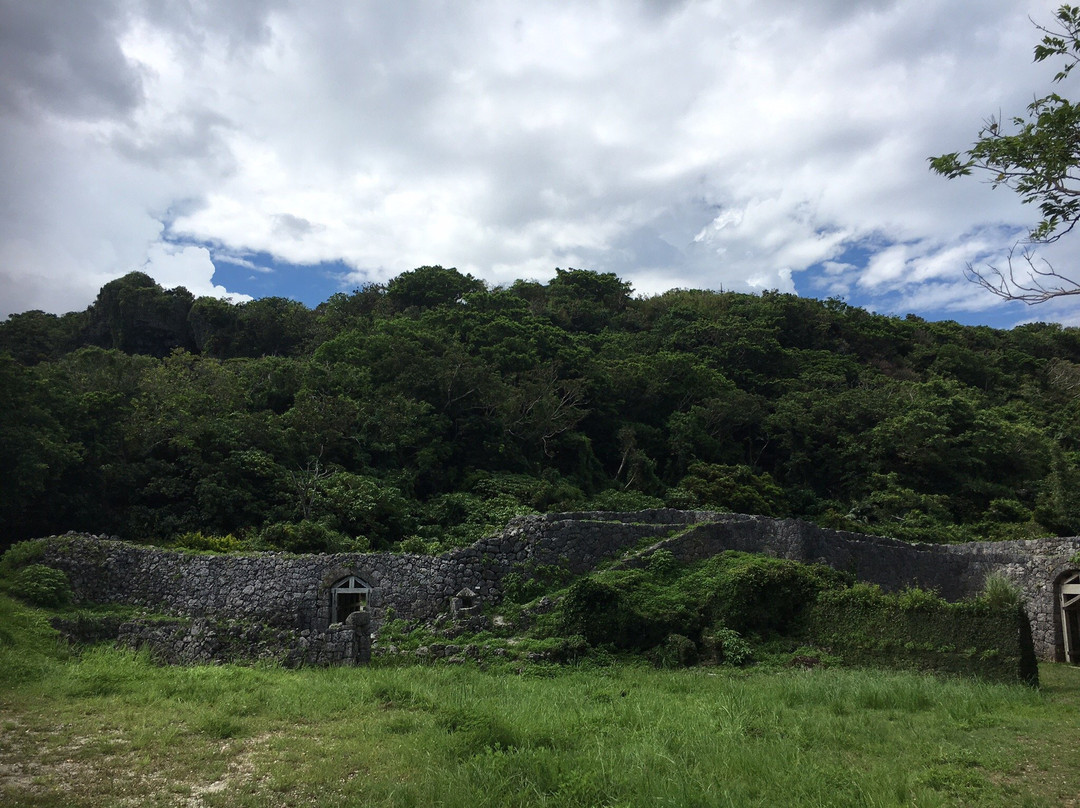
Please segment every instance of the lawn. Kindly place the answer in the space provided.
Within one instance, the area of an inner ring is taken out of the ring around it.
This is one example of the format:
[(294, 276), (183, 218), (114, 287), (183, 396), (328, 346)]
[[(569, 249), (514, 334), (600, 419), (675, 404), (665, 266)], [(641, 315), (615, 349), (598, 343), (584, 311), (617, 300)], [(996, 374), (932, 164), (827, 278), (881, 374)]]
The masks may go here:
[(0, 804), (7, 806), (571, 806), (1080, 806), (1080, 774), (1074, 744), (1080, 712), (1080, 668), (1044, 664), (1041, 689), (907, 673), (830, 668), (767, 670), (716, 667), (669, 671), (629, 665), (586, 668), (526, 667), (520, 675), (452, 665), (288, 670), (238, 666), (158, 667), (143, 655), (101, 647), (73, 656), (55, 643), (38, 615), (5, 599), (0, 608)]

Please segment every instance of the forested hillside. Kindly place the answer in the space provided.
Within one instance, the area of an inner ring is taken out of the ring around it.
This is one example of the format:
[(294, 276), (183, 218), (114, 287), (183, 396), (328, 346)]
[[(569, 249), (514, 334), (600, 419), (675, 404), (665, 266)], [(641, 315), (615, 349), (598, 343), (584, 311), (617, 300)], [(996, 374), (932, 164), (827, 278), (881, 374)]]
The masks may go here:
[(424, 267), (311, 308), (274, 297), (237, 305), (160, 286), (137, 272), (105, 285), (89, 310), (58, 317), (35, 311), (14, 315), (0, 325), (0, 542), (74, 529), (191, 546), (312, 550), (392, 547), (430, 551), (473, 540), (520, 512), (581, 509), (702, 508), (805, 518), (824, 526), (924, 540), (1002, 539), (1080, 533), (1080, 331), (1042, 323), (1004, 330), (879, 316), (844, 304), (775, 293), (756, 296), (685, 289), (640, 299), (615, 275), (562, 269), (550, 283), (521, 282), (497, 290), (452, 269)]

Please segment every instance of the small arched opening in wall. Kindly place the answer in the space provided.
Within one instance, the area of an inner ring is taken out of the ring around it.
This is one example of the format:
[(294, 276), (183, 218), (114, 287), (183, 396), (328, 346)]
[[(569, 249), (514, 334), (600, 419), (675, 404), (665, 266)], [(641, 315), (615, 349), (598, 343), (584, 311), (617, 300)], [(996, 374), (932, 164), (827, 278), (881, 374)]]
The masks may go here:
[(331, 602), (330, 623), (343, 623), (352, 612), (365, 610), (371, 590), (371, 586), (358, 576), (354, 575), (349, 575), (335, 582), (330, 590)]
[(1060, 575), (1055, 585), (1055, 620), (1060, 630), (1059, 639), (1056, 657), (1060, 660), (1073, 664), (1080, 664), (1080, 570), (1074, 569)]

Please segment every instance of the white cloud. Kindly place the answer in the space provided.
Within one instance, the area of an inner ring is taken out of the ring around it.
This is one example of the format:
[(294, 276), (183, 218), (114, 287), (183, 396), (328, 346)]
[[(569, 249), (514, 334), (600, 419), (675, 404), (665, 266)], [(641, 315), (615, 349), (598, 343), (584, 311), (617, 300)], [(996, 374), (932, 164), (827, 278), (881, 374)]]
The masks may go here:
[[(927, 172), (926, 156), (966, 146), (988, 113), (1021, 111), (1034, 93), (1045, 91), (1052, 70), (1029, 64), (1036, 33), (1026, 18), (1047, 20), (1056, 4), (1042, 0), (905, 0), (858, 3), (718, 2), (555, 3), (519, 2), (353, 4), (251, 0), (223, 5), (96, 0), (67, 16), (45, 5), (0, 0), (0, 13), (11, 22), (0, 37), (0, 144), (7, 169), (0, 181), (6, 212), (0, 227), (0, 313), (35, 307), (57, 311), (87, 305), (102, 282), (141, 266), (166, 285), (182, 282), (197, 294), (227, 294), (212, 282), (211, 252), (238, 264), (257, 251), (297, 265), (340, 260), (354, 269), (354, 281), (382, 280), (424, 263), (451, 264), (496, 283), (550, 277), (556, 264), (615, 271), (647, 294), (675, 286), (800, 290), (821, 294), (889, 295), (930, 307), (973, 306), (961, 277), (965, 263), (1000, 255), (1033, 218), (1011, 193), (970, 181), (947, 182)], [(843, 256), (854, 245), (875, 253), (862, 271)], [(1080, 252), (1064, 244), (1056, 254), (1067, 263)], [(826, 270), (813, 280), (799, 273), (821, 263)]]
[(177, 245), (164, 242), (156, 242), (148, 248), (147, 261), (141, 269), (152, 277), (165, 288), (184, 287), (197, 297), (202, 296), (227, 297), (236, 302), (251, 300), (249, 296), (230, 293), (223, 287), (213, 284), (214, 265), (211, 260), (209, 250), (203, 247)]

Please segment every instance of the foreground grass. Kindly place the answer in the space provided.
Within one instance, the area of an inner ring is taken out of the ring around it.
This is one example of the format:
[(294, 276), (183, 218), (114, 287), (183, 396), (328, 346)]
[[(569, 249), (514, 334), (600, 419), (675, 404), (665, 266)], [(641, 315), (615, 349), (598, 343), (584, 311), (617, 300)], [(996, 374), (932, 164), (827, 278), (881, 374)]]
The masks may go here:
[(46, 632), (23, 613), (1, 618), (30, 621), (19, 636), (36, 637), (30, 650), (0, 632), (0, 804), (7, 806), (641, 806), (947, 806), (1077, 806), (1080, 775), (1071, 751), (1080, 700), (1080, 669), (1044, 665), (1042, 690), (908, 674), (826, 669), (764, 673), (712, 670), (659, 671), (624, 666), (595, 670), (566, 669), (552, 676), (493, 674), (462, 666), (303, 670), (235, 666), (160, 668), (138, 655), (101, 648), (72, 659), (49, 644)]

